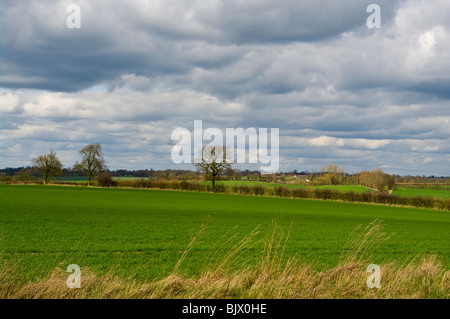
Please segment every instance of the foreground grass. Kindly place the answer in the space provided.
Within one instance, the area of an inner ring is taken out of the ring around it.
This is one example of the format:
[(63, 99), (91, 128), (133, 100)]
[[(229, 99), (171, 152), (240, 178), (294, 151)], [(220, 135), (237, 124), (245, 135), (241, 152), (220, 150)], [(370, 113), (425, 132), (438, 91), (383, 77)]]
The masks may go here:
[(219, 299), (232, 298), (259, 299), (336, 298), (418, 298), (449, 299), (450, 273), (443, 268), (441, 263), (432, 258), (420, 261), (413, 265), (401, 266), (394, 263), (382, 265), (382, 281), (380, 289), (369, 289), (366, 284), (368, 274), (365, 270), (367, 265), (362, 262), (344, 265), (324, 272), (317, 272), (307, 265), (287, 265), (279, 272), (247, 269), (237, 273), (206, 273), (196, 278), (189, 278), (176, 274), (172, 274), (161, 280), (146, 283), (131, 279), (127, 280), (116, 276), (111, 271), (100, 277), (87, 269), (82, 272), (82, 289), (68, 289), (66, 285), (67, 274), (58, 269), (45, 278), (29, 283), (24, 283), (7, 269), (0, 271), (0, 299), (23, 299), (84, 298), (95, 299), (110, 298), (133, 299), (154, 298), (161, 299), (182, 298)]
[(194, 237), (171, 273), (165, 278), (146, 282), (115, 276), (113, 269), (103, 275), (99, 275), (89, 269), (82, 269), (81, 289), (69, 289), (66, 284), (67, 276), (60, 267), (41, 278), (31, 281), (26, 280), (8, 263), (0, 263), (0, 299), (31, 298), (35, 299), (70, 298), (118, 298), (125, 299), (160, 298), (213, 298), (217, 299), (234, 298), (256, 299), (331, 298), (443, 298), (448, 299), (450, 295), (450, 273), (436, 257), (432, 256), (401, 265), (392, 262), (381, 265), (381, 288), (367, 288), (368, 274), (366, 270), (368, 263), (364, 258), (369, 250), (381, 240), (385, 239), (380, 231), (382, 227), (381, 221), (374, 221), (366, 233), (351, 237), (348, 243), (350, 250), (344, 251), (336, 267), (325, 271), (319, 271), (295, 258), (283, 259), (288, 238), (276, 225), (265, 241), (265, 249), (255, 265), (245, 265), (238, 269), (230, 266), (238, 260), (251, 243), (254, 232), (237, 243), (218, 262), (211, 264), (197, 277), (187, 277), (178, 271), (180, 265), (192, 248), (197, 237)]
[[(112, 267), (116, 276), (127, 278), (132, 273), (133, 279), (149, 282), (165, 278), (171, 274), (174, 266), (181, 257), (185, 248), (199, 227), (206, 220), (210, 221), (203, 234), (178, 270), (187, 278), (194, 278), (202, 274), (204, 260), (232, 249), (232, 241), (223, 242), (227, 239), (243, 238), (259, 226), (259, 237), (268, 231), (273, 219), (282, 227), (292, 229), (290, 239), (285, 248), (284, 260), (297, 255), (302, 262), (317, 271), (325, 271), (336, 267), (349, 233), (359, 224), (367, 224), (376, 219), (383, 219), (391, 239), (372, 248), (373, 258), (369, 261), (379, 265), (411, 260), (419, 255), (437, 255), (446, 268), (450, 263), (450, 216), (448, 212), (431, 210), (324, 201), (186, 192), (132, 189), (104, 189), (61, 186), (23, 185), (0, 185), (0, 217), (1, 233), (0, 250), (8, 262), (13, 263), (16, 271), (29, 281), (41, 278), (58, 267), (66, 267), (70, 264), (79, 264), (83, 269), (88, 268), (100, 276), (106, 275)], [(243, 259), (249, 265), (256, 265), (264, 249), (263, 241), (257, 241), (250, 248), (242, 252)], [(232, 265), (237, 270), (242, 269), (241, 265)]]

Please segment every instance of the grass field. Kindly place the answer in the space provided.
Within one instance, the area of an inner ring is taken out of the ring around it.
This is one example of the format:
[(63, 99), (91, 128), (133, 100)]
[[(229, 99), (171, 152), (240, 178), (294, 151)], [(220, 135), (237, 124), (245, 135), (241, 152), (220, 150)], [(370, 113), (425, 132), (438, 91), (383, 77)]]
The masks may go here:
[[(237, 186), (244, 185), (252, 187), (253, 186), (263, 186), (267, 188), (284, 187), (291, 189), (300, 188), (325, 189), (329, 189), (341, 192), (347, 192), (352, 191), (356, 193), (362, 193), (368, 190), (366, 187), (357, 185), (329, 185), (315, 186), (295, 184), (267, 183), (269, 182), (252, 181), (242, 180), (240, 181), (218, 181), (217, 184), (227, 186)], [(409, 188), (398, 187), (392, 191), (392, 195), (412, 197), (420, 196), (425, 197), (432, 197), (446, 199), (450, 199), (450, 190), (443, 187), (445, 189)], [(76, 176), (74, 177), (59, 177), (55, 178), (55, 181), (74, 182), (82, 184), (86, 182), (87, 178), (83, 176)], [(144, 177), (113, 177), (114, 180), (119, 181), (139, 180)], [(212, 183), (208, 181), (200, 181), (200, 183)]]
[(394, 195), (407, 196), (411, 197), (414, 196), (435, 197), (439, 198), (450, 199), (450, 190), (428, 189), (403, 188), (395, 188), (392, 193)]
[(187, 276), (197, 276), (209, 261), (220, 260), (234, 245), (257, 229), (249, 246), (235, 263), (252, 263), (262, 252), (266, 235), (271, 233), (273, 221), (278, 225), (278, 234), (291, 232), (285, 246), (285, 258), (294, 256), (318, 269), (329, 269), (337, 265), (346, 242), (357, 225), (367, 225), (376, 219), (382, 219), (385, 225), (384, 231), (390, 239), (382, 242), (370, 251), (370, 262), (377, 264), (393, 261), (404, 262), (420, 255), (436, 254), (448, 269), (450, 262), (450, 215), (446, 212), (432, 210), (309, 200), (170, 191), (130, 189), (109, 189), (61, 186), (21, 185), (0, 185), (1, 212), (0, 217), (1, 230), (0, 257), (14, 263), (16, 268), (27, 279), (37, 278), (58, 267), (64, 268), (71, 264), (76, 264), (102, 274), (112, 268), (120, 276), (146, 280), (165, 277), (171, 273), (188, 245), (206, 222), (205, 228), (178, 269)]
[[(367, 188), (362, 186), (354, 185), (332, 185), (314, 186), (295, 184), (291, 184), (271, 183), (256, 181), (248, 181), (244, 179), (240, 181), (218, 181), (217, 184), (221, 184), (227, 186), (241, 185), (254, 186), (258, 185), (266, 187), (277, 187), (281, 186), (286, 187), (290, 189), (299, 188), (319, 188), (324, 189), (324, 188), (341, 191), (353, 191), (359, 193), (361, 193), (367, 190)], [(58, 177), (54, 178), (55, 181), (66, 182), (87, 182), (87, 177), (83, 176), (76, 176), (72, 177)], [(127, 177), (113, 177), (113, 180), (120, 181), (127, 181), (131, 180), (148, 179), (145, 177), (133, 177), (129, 176)], [(212, 182), (206, 181), (199, 181), (202, 183), (210, 183)]]
[[(330, 189), (345, 192), (352, 191), (356, 193), (361, 193), (367, 190), (367, 188), (362, 186), (354, 185), (330, 185), (314, 186), (295, 184), (289, 184), (273, 183), (254, 181), (220, 181), (216, 184), (222, 184), (226, 186), (245, 185), (250, 186), (254, 186), (258, 185), (266, 187), (286, 187), (290, 189), (301, 188), (309, 188)], [(206, 181), (203, 183), (211, 183)]]

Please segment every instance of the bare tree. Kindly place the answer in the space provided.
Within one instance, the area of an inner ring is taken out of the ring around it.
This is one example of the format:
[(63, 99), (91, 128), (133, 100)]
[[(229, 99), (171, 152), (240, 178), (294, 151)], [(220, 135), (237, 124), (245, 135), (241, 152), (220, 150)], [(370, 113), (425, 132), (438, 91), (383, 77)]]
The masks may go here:
[(77, 162), (74, 166), (74, 169), (81, 172), (88, 177), (88, 186), (90, 185), (93, 177), (101, 172), (106, 169), (105, 161), (103, 157), (102, 149), (100, 144), (96, 143), (97, 144), (90, 144), (86, 146), (78, 152), (83, 156), (81, 163)]
[(216, 191), (216, 187), (215, 183), (218, 178), (223, 174), (229, 174), (232, 170), (227, 147), (221, 146), (206, 145), (202, 149), (202, 154), (199, 162), (194, 164), (199, 172), (206, 175), (207, 179), (212, 181), (212, 185), (213, 191)]
[(338, 165), (334, 164), (329, 164), (326, 166), (322, 166), (322, 175), (320, 179), (320, 180), (323, 184), (330, 185), (336, 185), (343, 184), (345, 180), (345, 174), (344, 170), (339, 167)]
[(42, 172), (43, 178), (43, 184), (47, 184), (50, 178), (54, 176), (60, 175), (62, 172), (62, 168), (63, 166), (59, 159), (56, 157), (56, 153), (51, 149), (49, 154), (44, 154), (32, 159), (31, 161), (35, 167), (38, 171)]
[(376, 168), (370, 172), (366, 171), (361, 172), (358, 177), (360, 185), (376, 189), (382, 192), (387, 192), (395, 187), (395, 176), (384, 173), (381, 168)]

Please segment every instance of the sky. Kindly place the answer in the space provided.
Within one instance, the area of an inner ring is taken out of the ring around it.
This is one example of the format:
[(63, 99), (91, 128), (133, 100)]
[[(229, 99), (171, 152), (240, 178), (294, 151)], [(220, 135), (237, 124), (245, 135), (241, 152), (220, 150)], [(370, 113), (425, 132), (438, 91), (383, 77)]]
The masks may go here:
[[(195, 169), (192, 164), (175, 164), (171, 158), (171, 151), (177, 142), (171, 139), (172, 130), (182, 127), (193, 132), (194, 120), (202, 120), (203, 128), (279, 128), (279, 170), (317, 171), (326, 164), (337, 164), (349, 173), (382, 168), (386, 173), (405, 175), (450, 175), (450, 1), (334, 0), (307, 1), (301, 0), (221, 0), (163, 0), (159, 1), (65, 0), (16, 1), (3, 0), (1, 4), (0, 33), (0, 168), (31, 165), (30, 159), (53, 149), (66, 168), (80, 160), (79, 150), (89, 143), (101, 143), (109, 169)], [(366, 7), (373, 3), (380, 5), (380, 28), (369, 28), (366, 20), (374, 21)], [(68, 8), (73, 3), (79, 7), (80, 19), (76, 20)], [(241, 164), (238, 168), (258, 169), (260, 164)], [(79, 27), (69, 28), (68, 21), (80, 21)]]

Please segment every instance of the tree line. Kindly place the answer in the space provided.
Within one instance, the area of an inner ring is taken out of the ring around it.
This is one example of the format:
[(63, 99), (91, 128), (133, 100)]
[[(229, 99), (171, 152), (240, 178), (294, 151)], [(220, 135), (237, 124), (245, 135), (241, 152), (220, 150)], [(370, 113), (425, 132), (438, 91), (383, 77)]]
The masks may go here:
[[(81, 174), (87, 177), (87, 184), (91, 186), (95, 177), (100, 186), (114, 186), (112, 177), (119, 176), (147, 177), (152, 179), (167, 180), (197, 180), (200, 174), (207, 180), (211, 181), (212, 189), (216, 190), (216, 181), (221, 179), (236, 180), (241, 180), (244, 176), (249, 180), (284, 183), (297, 183), (291, 179), (299, 175), (309, 177), (302, 182), (312, 185), (360, 185), (383, 192), (388, 192), (394, 188), (397, 179), (404, 180), (399, 176), (386, 174), (379, 168), (369, 171), (365, 171), (355, 174), (347, 174), (338, 165), (332, 164), (322, 167), (321, 172), (292, 172), (263, 175), (258, 171), (243, 170), (239, 171), (232, 168), (233, 161), (229, 161), (230, 155), (227, 148), (208, 145), (203, 147), (200, 158), (194, 163), (198, 171), (182, 170), (139, 170), (135, 171), (123, 170), (109, 171), (106, 165), (101, 144), (89, 144), (80, 150), (81, 161), (74, 164), (72, 168), (64, 168), (53, 149), (31, 160), (33, 167), (24, 169), (2, 169), (0, 173), (16, 174), (23, 180), (32, 177), (31, 172), (41, 174), (44, 184), (48, 183), (51, 178), (63, 175), (79, 176)], [(414, 180), (424, 182), (425, 176), (415, 178), (408, 176), (408, 181)], [(436, 181), (443, 181), (448, 183), (448, 178), (436, 178)]]
[[(79, 151), (82, 157), (81, 161), (74, 164), (73, 169), (81, 172), (88, 177), (88, 186), (91, 184), (94, 177), (105, 170), (106, 166), (101, 145), (98, 143), (94, 144), (90, 144), (86, 146)], [(50, 151), (31, 160), (36, 170), (42, 174), (43, 180), (43, 184), (47, 184), (51, 177), (61, 175), (63, 166), (61, 162), (57, 157), (55, 151), (51, 150)]]
[(322, 171), (319, 173), (312, 173), (310, 179), (313, 185), (359, 185), (374, 189), (383, 192), (387, 192), (395, 187), (396, 178), (394, 175), (386, 174), (379, 168), (369, 171), (365, 170), (359, 173), (350, 175), (346, 174), (342, 168), (334, 164), (330, 164), (322, 167)]

